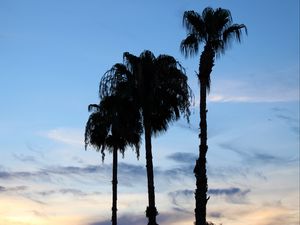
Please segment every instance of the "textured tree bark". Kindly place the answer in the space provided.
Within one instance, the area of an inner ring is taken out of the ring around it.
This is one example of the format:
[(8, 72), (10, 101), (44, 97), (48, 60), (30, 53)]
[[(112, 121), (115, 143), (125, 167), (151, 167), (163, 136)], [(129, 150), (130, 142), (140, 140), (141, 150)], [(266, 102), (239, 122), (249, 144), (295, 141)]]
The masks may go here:
[(196, 179), (195, 202), (196, 202), (195, 213), (195, 225), (206, 225), (206, 207), (208, 199), (207, 194), (208, 187), (206, 165), (206, 154), (208, 149), (207, 142), (207, 120), (206, 116), (207, 112), (206, 108), (207, 88), (210, 84), (210, 76), (214, 63), (214, 59), (215, 55), (213, 49), (206, 45), (200, 58), (199, 73), (198, 77), (200, 81), (200, 132), (199, 139), (200, 137), (199, 153), (199, 157), (196, 162), (194, 172)]
[(146, 163), (147, 174), (148, 184), (148, 206), (146, 210), (146, 217), (148, 217), (148, 225), (157, 225), (156, 221), (156, 217), (158, 214), (155, 204), (155, 194), (154, 181), (153, 168), (152, 155), (151, 136), (151, 128), (148, 122), (145, 122), (145, 133)]
[(112, 177), (113, 175), (112, 182), (112, 190), (113, 194), (112, 195), (112, 225), (117, 225), (117, 183), (118, 183), (117, 179), (118, 155), (118, 150), (115, 146), (113, 150), (113, 154)]

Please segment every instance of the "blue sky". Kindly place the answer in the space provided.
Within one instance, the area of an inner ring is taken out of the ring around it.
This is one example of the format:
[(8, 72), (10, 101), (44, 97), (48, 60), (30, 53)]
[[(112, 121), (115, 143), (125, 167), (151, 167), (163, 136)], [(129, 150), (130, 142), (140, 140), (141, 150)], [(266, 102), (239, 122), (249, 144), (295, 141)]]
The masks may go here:
[[(122, 62), (122, 54), (126, 51), (138, 55), (145, 49), (151, 50), (155, 55), (166, 54), (174, 56), (185, 68), (196, 97), (196, 104), (192, 109), (191, 124), (187, 125), (184, 120), (174, 123), (168, 131), (153, 140), (155, 179), (160, 224), (192, 224), (194, 203), (193, 194), (194, 186), (193, 167), (199, 144), (198, 136), (199, 110), (198, 84), (195, 74), (198, 68), (199, 57), (184, 59), (179, 50), (179, 44), (186, 34), (181, 22), (184, 10), (195, 10), (200, 12), (207, 6), (231, 9), (234, 22), (247, 24), (248, 32), (241, 44), (236, 44), (217, 60), (212, 75), (212, 86), (208, 102), (208, 131), (209, 137), (208, 170), (210, 200), (208, 206), (208, 218), (215, 223), (268, 225), (286, 224), (297, 225), (299, 221), (299, 1), (293, 0), (235, 1), (231, 0), (193, 1), (168, 0), (164, 1), (112, 1), (79, 1), (0, 0), (0, 125), (0, 224), (11, 225), (50, 225), (54, 224), (73, 225), (109, 225), (111, 202), (111, 156), (107, 155), (104, 164), (101, 163), (101, 155), (92, 149), (84, 152), (83, 133), (88, 116), (87, 105), (98, 102), (98, 87), (100, 78), (114, 63)], [(119, 165), (119, 219), (122, 224), (143, 224), (145, 220), (144, 213), (147, 203), (143, 146), (139, 162), (129, 148)]]

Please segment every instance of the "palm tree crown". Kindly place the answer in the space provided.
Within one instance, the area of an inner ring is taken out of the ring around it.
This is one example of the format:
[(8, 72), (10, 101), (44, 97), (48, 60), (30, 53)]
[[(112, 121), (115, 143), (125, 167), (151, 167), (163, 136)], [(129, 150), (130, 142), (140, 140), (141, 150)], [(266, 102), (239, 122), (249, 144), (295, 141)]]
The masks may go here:
[(102, 155), (102, 160), (104, 160), (105, 150), (112, 152), (115, 147), (124, 155), (125, 148), (128, 146), (134, 147), (136, 150), (137, 156), (139, 156), (139, 146), (141, 141), (140, 138), (142, 131), (142, 126), (137, 116), (138, 112), (130, 101), (117, 94), (110, 96), (106, 96), (102, 98), (100, 104), (98, 105), (93, 104), (89, 105), (89, 111), (92, 112), (88, 120), (86, 125), (85, 136), (85, 149), (89, 144), (96, 148), (97, 151), (101, 151)]
[[(247, 35), (247, 27), (243, 24), (233, 24), (230, 10), (219, 8), (215, 10), (209, 7), (208, 7), (203, 10), (202, 15), (194, 11), (188, 11), (184, 12), (183, 19), (183, 24), (187, 31), (187, 36), (181, 43), (180, 47), (182, 52), (186, 57), (191, 56), (197, 55), (199, 51), (199, 45), (202, 43), (208, 48), (212, 50), (214, 55), (219, 56), (220, 54), (224, 54), (226, 49), (232, 45), (230, 44), (234, 41), (241, 42), (242, 30), (243, 28)], [(210, 79), (208, 76), (207, 81), (207, 87), (209, 91), (210, 85)]]
[(194, 55), (198, 53), (200, 43), (209, 44), (217, 54), (220, 53), (224, 54), (226, 49), (230, 46), (231, 42), (235, 40), (241, 42), (242, 27), (247, 34), (247, 27), (243, 24), (233, 24), (232, 22), (231, 12), (226, 9), (218, 8), (215, 10), (209, 7), (208, 7), (203, 10), (202, 15), (194, 11), (188, 11), (184, 12), (183, 20), (183, 24), (186, 28), (188, 32), (188, 37), (181, 42), (181, 50), (186, 56), (190, 55)]
[(116, 93), (116, 87), (118, 87), (122, 84), (123, 94), (128, 96), (138, 105), (143, 121), (147, 120), (151, 121), (152, 134), (157, 134), (167, 130), (169, 122), (179, 119), (181, 111), (188, 120), (190, 113), (189, 109), (191, 96), (192, 96), (191, 91), (187, 83), (187, 78), (183, 68), (173, 57), (166, 55), (161, 55), (156, 58), (151, 51), (145, 51), (138, 57), (127, 52), (123, 54), (124, 63), (115, 64), (103, 77), (100, 83), (100, 96), (110, 95)]

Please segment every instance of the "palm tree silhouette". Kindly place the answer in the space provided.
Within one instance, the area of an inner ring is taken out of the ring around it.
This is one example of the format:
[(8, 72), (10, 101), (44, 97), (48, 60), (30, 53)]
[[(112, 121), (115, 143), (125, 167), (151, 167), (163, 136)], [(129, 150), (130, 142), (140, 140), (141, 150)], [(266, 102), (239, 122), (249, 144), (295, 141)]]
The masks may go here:
[[(138, 119), (139, 113), (133, 102), (126, 98), (118, 91), (113, 95), (103, 97), (99, 105), (89, 105), (89, 111), (92, 112), (86, 124), (85, 137), (85, 148), (89, 145), (95, 146), (96, 150), (101, 151), (103, 161), (105, 155), (104, 151), (107, 150), (113, 153), (112, 186), (112, 225), (117, 225), (117, 178), (118, 150), (124, 155), (124, 153), (126, 146), (134, 147), (138, 157), (139, 155), (139, 151), (140, 139), (142, 131), (142, 125)], [(120, 89), (121, 85), (118, 88)]]
[(233, 41), (241, 42), (242, 29), (245, 29), (247, 35), (247, 27), (243, 24), (233, 24), (231, 14), (229, 10), (218, 8), (215, 10), (209, 7), (208, 7), (203, 10), (202, 15), (194, 11), (185, 11), (183, 17), (183, 24), (187, 31), (187, 36), (181, 43), (180, 47), (182, 52), (186, 57), (195, 55), (198, 53), (200, 44), (204, 44), (204, 49), (200, 56), (198, 77), (200, 84), (200, 136), (199, 157), (196, 162), (194, 172), (196, 179), (196, 185), (195, 196), (196, 204), (195, 213), (196, 225), (206, 225), (206, 206), (209, 196), (207, 199), (207, 187), (208, 189), (206, 170), (206, 155), (208, 147), (207, 145), (206, 98), (207, 93), (210, 89), (210, 75), (214, 65), (215, 57), (225, 53), (225, 51)]
[(189, 109), (190, 103), (191, 91), (187, 83), (187, 78), (184, 70), (181, 66), (172, 56), (164, 55), (160, 55), (156, 58), (151, 51), (146, 50), (138, 56), (133, 55), (127, 52), (123, 54), (124, 63), (115, 65), (110, 72), (105, 75), (102, 79), (101, 91), (100, 95), (107, 95), (114, 92), (115, 88), (118, 87), (118, 83), (126, 81), (128, 83), (126, 93), (130, 93), (132, 97), (132, 101), (136, 104), (139, 109), (140, 114), (140, 118), (143, 124), (145, 139), (146, 162), (148, 189), (148, 206), (146, 210), (146, 215), (148, 218), (148, 225), (157, 225), (156, 221), (156, 217), (158, 213), (155, 204), (155, 194), (152, 155), (151, 137), (167, 130), (169, 123), (180, 119), (180, 112), (188, 119), (190, 113)]

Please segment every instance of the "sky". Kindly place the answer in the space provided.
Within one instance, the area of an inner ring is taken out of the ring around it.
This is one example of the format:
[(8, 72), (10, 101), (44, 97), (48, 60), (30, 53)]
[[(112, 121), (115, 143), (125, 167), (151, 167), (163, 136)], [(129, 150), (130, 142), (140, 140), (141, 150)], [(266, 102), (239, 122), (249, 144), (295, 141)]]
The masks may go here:
[[(223, 0), (166, 0), (162, 1), (120, 0), (63, 0), (0, 0), (0, 225), (109, 225), (111, 216), (111, 155), (107, 154), (104, 163), (101, 162), (101, 155), (92, 148), (84, 149), (84, 128), (89, 115), (87, 108), (89, 104), (99, 102), (98, 87), (101, 76), (116, 63), (122, 62), (122, 54), (127, 51), (138, 56), (143, 50), (151, 50), (155, 55), (164, 54), (173, 55), (186, 69), (189, 84), (195, 95), (195, 104), (192, 108), (190, 125), (183, 119), (170, 125), (169, 130), (165, 133), (153, 138), (153, 155), (157, 209), (159, 213), (157, 219), (160, 225), (184, 225), (193, 224), (195, 178), (193, 174), (193, 169), (198, 152), (199, 102), (199, 88), (196, 74), (200, 57), (184, 58), (179, 49), (180, 42), (187, 36), (182, 24), (183, 11), (192, 10), (200, 12), (207, 6), (230, 9), (234, 22), (246, 24), (249, 36), (243, 36), (241, 44), (235, 43), (215, 63), (211, 77), (212, 81), (208, 102), (208, 194), (210, 198), (207, 207), (207, 220), (224, 225), (266, 225), (299, 224), (299, 0), (247, 0), (243, 1)], [(140, 159), (130, 148), (119, 161), (118, 186), (118, 214), (119, 224), (146, 225), (145, 212), (147, 204), (147, 190), (144, 147), (142, 142)]]

